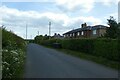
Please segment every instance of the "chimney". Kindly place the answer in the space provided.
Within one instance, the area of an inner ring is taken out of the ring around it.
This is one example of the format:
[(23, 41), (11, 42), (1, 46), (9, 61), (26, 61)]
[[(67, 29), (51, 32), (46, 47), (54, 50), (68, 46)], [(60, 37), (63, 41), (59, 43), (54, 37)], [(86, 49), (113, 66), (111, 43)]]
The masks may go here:
[(82, 29), (83, 28), (83, 24), (81, 24)]
[(87, 24), (85, 23), (81, 25), (82, 27), (83, 28), (87, 26)]
[(84, 23), (84, 26), (87, 27), (87, 23)]

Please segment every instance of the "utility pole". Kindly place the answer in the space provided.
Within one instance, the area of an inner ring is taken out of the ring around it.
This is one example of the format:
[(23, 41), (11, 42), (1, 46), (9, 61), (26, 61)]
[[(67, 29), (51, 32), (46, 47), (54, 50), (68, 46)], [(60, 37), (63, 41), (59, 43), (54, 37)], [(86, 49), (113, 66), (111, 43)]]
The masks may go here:
[(27, 39), (27, 23), (26, 25), (26, 41)]
[(39, 30), (38, 32), (38, 37), (39, 35)]
[(51, 22), (49, 22), (49, 38), (50, 40), (51, 32)]

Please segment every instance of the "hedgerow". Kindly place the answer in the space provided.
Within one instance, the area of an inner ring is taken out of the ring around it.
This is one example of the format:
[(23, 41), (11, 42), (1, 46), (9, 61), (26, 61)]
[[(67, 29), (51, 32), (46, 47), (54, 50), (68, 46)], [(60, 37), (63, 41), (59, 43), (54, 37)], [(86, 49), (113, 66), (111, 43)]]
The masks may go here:
[(63, 49), (67, 49), (81, 52), (92, 55), (99, 57), (103, 57), (109, 60), (118, 61), (119, 61), (119, 55), (120, 55), (118, 51), (118, 40), (114, 39), (105, 39), (100, 38), (96, 39), (60, 39), (62, 40), (58, 39), (54, 39), (41, 41), (41, 43), (38, 43), (46, 46), (50, 46), (53, 47), (52, 44), (56, 42), (61, 44), (61, 45)]
[(26, 45), (24, 40), (23, 39), (12, 32), (11, 31), (7, 31), (5, 28), (2, 28), (2, 78), (17, 78), (21, 77), (21, 75), (23, 71), (24, 64)]
[(96, 41), (95, 39), (94, 46), (95, 46), (94, 49), (94, 55), (104, 57), (110, 60), (120, 61), (119, 60), (119, 55), (120, 55), (118, 51), (118, 40), (112, 39), (97, 39)]

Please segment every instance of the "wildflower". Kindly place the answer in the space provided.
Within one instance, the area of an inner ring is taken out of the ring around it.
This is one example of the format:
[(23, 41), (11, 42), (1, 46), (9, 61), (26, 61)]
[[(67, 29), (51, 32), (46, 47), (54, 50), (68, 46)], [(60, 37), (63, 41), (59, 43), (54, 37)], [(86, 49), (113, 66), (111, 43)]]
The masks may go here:
[(15, 58), (15, 61), (18, 61), (18, 58)]
[(9, 63), (5, 62), (3, 62), (3, 64), (7, 65), (11, 65)]
[(12, 76), (11, 72), (9, 75)]
[(9, 70), (8, 66), (6, 69)]
[(9, 50), (5, 49), (1, 51), (8, 52), (8, 51)]
[(12, 50), (11, 53), (18, 54), (17, 52)]

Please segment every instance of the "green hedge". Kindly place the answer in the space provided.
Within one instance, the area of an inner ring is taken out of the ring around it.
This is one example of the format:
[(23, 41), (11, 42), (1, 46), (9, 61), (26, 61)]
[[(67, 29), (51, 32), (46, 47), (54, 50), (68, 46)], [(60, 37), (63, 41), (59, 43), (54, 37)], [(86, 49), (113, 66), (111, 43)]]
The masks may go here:
[(52, 44), (56, 42), (61, 44), (61, 45), (63, 49), (67, 49), (81, 52), (93, 55), (98, 57), (102, 57), (106, 58), (110, 60), (118, 61), (119, 60), (118, 55), (119, 57), (118, 48), (118, 40), (108, 39), (104, 39), (101, 38), (97, 39), (60, 39), (62, 40), (58, 39), (54, 39), (41, 41), (41, 43), (38, 43), (46, 46), (51, 46), (52, 48)]
[(54, 43), (60, 43), (60, 41), (58, 42), (58, 39), (49, 39), (51, 40), (46, 40), (42, 42), (42, 44), (48, 46), (52, 46), (52, 48)]
[[(13, 49), (19, 48), (17, 49), (21, 48), (24, 48), (25, 43), (24, 39), (23, 39), (12, 32), (10, 31), (5, 30), (5, 28), (3, 28), (2, 31), (2, 47), (4, 48), (13, 48), (11, 49), (15, 48)], [(12, 46), (13, 47), (11, 47), (11, 46)]]
[(99, 40), (95, 40), (94, 45), (95, 46), (94, 49), (94, 55), (99, 56), (101, 56), (107, 58), (111, 60), (116, 60), (117, 62), (119, 58), (118, 55), (119, 57), (118, 48), (118, 40), (104, 39), (99, 39), (101, 40), (97, 39)]
[(93, 42), (95, 40), (85, 39), (71, 39), (69, 40), (62, 40), (62, 46), (63, 48), (72, 50), (79, 51), (86, 53), (92, 54), (93, 52), (94, 47)]

